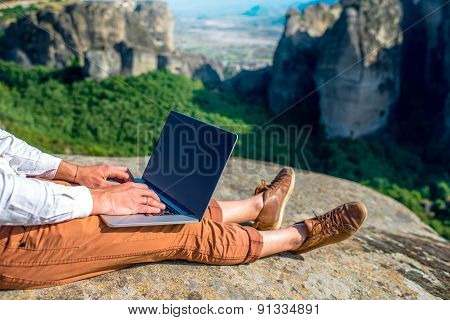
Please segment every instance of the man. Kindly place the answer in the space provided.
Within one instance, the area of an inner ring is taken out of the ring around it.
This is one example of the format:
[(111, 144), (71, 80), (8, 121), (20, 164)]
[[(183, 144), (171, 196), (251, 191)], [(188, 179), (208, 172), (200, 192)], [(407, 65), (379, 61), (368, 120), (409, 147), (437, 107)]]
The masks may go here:
[[(300, 254), (330, 244), (343, 240), (355, 234), (367, 217), (367, 211), (362, 203), (348, 203), (317, 217), (280, 229), (285, 207), (295, 182), (295, 170), (285, 167), (268, 186), (264, 183), (256, 188), (254, 196), (246, 200), (234, 201), (220, 201), (212, 200), (202, 221), (196, 224), (125, 228), (114, 229), (107, 227), (97, 215), (127, 215), (144, 213), (159, 214), (165, 207), (156, 194), (145, 185), (134, 183), (130, 171), (124, 167), (96, 166), (91, 167), (74, 165), (42, 152), (0, 129), (0, 289), (22, 289), (54, 286), (106, 273), (139, 263), (178, 259), (221, 265), (249, 263), (263, 257), (286, 251)], [(243, 227), (240, 223), (254, 221), (253, 227)], [(109, 178), (120, 182), (109, 182)]]

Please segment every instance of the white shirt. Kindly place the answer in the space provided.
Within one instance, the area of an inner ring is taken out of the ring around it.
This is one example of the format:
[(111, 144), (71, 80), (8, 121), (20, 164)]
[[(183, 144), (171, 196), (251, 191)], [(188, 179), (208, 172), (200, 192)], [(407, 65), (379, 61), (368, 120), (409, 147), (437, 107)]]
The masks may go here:
[(26, 177), (35, 177), (49, 179), (53, 179), (62, 159), (44, 153), (5, 131), (0, 129), (0, 225), (35, 225), (50, 224), (87, 216), (92, 212), (93, 202), (89, 189), (83, 186), (65, 186)]

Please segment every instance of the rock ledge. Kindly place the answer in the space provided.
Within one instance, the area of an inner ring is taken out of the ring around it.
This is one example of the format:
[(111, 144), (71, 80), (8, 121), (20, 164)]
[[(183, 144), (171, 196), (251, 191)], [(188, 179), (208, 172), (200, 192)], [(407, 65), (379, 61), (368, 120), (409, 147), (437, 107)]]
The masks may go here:
[[(364, 202), (368, 208), (369, 216), (363, 228), (354, 239), (300, 256), (282, 254), (260, 260), (251, 265), (233, 266), (210, 266), (178, 261), (141, 265), (106, 275), (54, 288), (23, 291), (0, 291), (0, 299), (450, 299), (450, 245), (404, 206), (389, 198), (356, 183), (315, 173), (298, 172), (297, 183), (292, 200), (287, 207), (286, 225), (303, 219), (314, 211), (319, 212), (332, 208), (343, 202), (358, 200)], [(216, 194), (217, 199), (235, 199), (249, 196), (256, 183), (262, 178), (270, 180), (279, 167), (264, 163), (233, 158), (227, 169)], [(124, 158), (65, 157), (81, 164), (96, 164), (103, 163), (128, 165), (137, 176), (145, 165), (145, 159)]]

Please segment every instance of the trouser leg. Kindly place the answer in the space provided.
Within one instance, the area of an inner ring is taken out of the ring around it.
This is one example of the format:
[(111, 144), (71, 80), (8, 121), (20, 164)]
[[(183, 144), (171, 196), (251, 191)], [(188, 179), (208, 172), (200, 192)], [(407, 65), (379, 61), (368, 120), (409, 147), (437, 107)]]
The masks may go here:
[(195, 224), (124, 228), (109, 228), (96, 216), (46, 226), (22, 227), (0, 227), (0, 289), (11, 289), (45, 287), (57, 285), (87, 278), (106, 273), (139, 263), (178, 259), (217, 265), (229, 265), (253, 262), (259, 257), (263, 244), (261, 235), (255, 229), (234, 224), (222, 224), (222, 211), (214, 199), (201, 222)]

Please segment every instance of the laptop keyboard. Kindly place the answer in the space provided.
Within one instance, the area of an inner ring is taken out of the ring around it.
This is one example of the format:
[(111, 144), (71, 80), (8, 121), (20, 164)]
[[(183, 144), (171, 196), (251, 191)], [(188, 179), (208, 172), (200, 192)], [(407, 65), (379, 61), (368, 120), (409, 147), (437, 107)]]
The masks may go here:
[(165, 202), (166, 207), (165, 210), (164, 210), (157, 214), (144, 214), (144, 216), (156, 216), (173, 215), (178, 215), (180, 214), (167, 204)]

